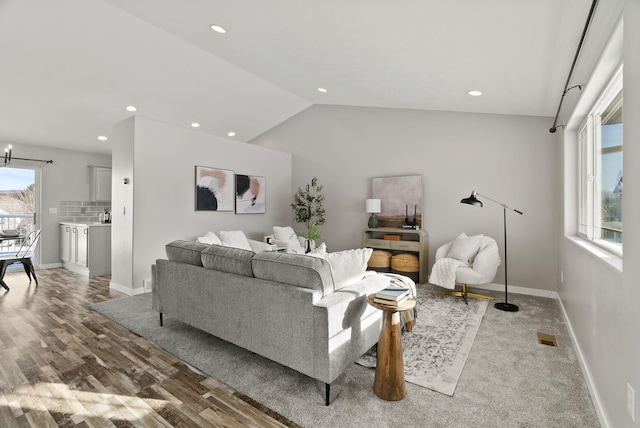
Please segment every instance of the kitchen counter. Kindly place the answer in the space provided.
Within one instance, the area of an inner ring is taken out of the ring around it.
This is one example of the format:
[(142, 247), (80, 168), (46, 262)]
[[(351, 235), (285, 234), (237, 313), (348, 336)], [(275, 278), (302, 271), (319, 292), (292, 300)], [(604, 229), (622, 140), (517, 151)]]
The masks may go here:
[(83, 227), (104, 226), (111, 226), (111, 223), (91, 222), (87, 222), (83, 223), (79, 222), (63, 222), (65, 221), (59, 223), (62, 225), (77, 226)]
[(60, 256), (63, 267), (74, 272), (90, 277), (110, 274), (111, 270), (111, 224), (98, 222), (66, 222), (62, 221), (60, 225)]

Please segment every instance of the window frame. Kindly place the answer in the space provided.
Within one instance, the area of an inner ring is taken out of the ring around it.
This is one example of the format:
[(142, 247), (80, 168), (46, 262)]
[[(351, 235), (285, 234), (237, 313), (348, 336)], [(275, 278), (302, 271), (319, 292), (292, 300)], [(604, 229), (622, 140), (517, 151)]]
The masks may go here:
[(623, 243), (614, 243), (601, 238), (601, 162), (602, 143), (601, 138), (601, 115), (623, 89), (623, 66), (620, 65), (578, 129), (578, 207), (577, 230), (578, 236), (600, 247), (621, 257), (623, 253)]

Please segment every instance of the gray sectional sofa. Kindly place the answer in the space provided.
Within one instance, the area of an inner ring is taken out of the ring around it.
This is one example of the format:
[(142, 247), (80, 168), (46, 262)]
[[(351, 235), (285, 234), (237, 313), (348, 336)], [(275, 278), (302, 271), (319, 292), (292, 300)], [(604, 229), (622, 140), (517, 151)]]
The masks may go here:
[(384, 275), (373, 274), (343, 288), (336, 289), (329, 263), (324, 259), (304, 255), (265, 251), (260, 253), (217, 245), (209, 245), (188, 241), (176, 241), (166, 245), (167, 259), (159, 259), (152, 268), (153, 282), (153, 308), (160, 313), (160, 323), (165, 315), (176, 319), (325, 383), (325, 401), (328, 406), (330, 399), (330, 385), (344, 370), (378, 341), (382, 312), (367, 304), (366, 295), (380, 290), (390, 283)]

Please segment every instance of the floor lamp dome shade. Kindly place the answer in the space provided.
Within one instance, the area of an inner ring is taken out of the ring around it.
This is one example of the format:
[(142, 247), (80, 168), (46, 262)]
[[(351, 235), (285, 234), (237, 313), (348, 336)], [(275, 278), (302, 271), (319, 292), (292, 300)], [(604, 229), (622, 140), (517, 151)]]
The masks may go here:
[(377, 228), (378, 225), (378, 221), (375, 214), (381, 212), (381, 199), (367, 199), (365, 204), (366, 212), (371, 214), (368, 223), (368, 228)]
[(483, 203), (479, 200), (476, 197), (476, 190), (472, 191), (472, 192), (470, 197), (462, 199), (460, 202), (462, 203), (471, 205), (476, 206), (483, 207)]
[(508, 302), (507, 268), (507, 237), (506, 214), (506, 210), (508, 209), (523, 216), (523, 212), (509, 207), (505, 204), (497, 201), (487, 196), (478, 193), (474, 190), (472, 192), (470, 197), (462, 199), (460, 202), (462, 203), (480, 207), (483, 207), (483, 203), (477, 199), (477, 195), (487, 199), (503, 207), (504, 241), (504, 265), (505, 287), (505, 301), (496, 303), (494, 305), (497, 309), (510, 312), (520, 311), (518, 306)]

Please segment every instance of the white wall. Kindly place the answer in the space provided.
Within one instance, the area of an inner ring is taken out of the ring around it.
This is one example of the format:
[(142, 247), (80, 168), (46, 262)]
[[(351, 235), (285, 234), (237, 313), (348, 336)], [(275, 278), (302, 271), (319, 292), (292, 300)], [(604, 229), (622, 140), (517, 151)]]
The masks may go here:
[[(640, 113), (640, 62), (637, 50), (637, 42), (640, 38), (640, 3), (634, 0), (624, 2), (624, 34), (621, 26), (612, 28), (605, 39), (609, 42), (605, 49), (596, 52), (600, 59), (593, 70), (564, 132), (562, 150), (563, 164), (563, 233), (559, 240), (560, 268), (564, 275), (564, 281), (559, 287), (559, 296), (570, 324), (603, 426), (618, 427), (640, 426), (640, 414), (636, 409), (636, 422), (633, 423), (627, 411), (627, 382), (635, 386), (636, 396), (640, 396), (640, 336), (637, 329), (640, 324), (639, 302), (640, 252), (640, 225), (634, 219), (640, 218), (640, 180), (636, 167), (640, 159), (640, 147), (636, 143), (640, 138), (640, 124), (632, 119)], [(620, 259), (576, 237), (577, 205), (577, 131), (588, 108), (595, 100), (624, 56), (624, 159), (625, 181), (623, 209), (624, 227), (624, 257)], [(636, 397), (636, 407), (640, 406), (640, 400)], [(586, 45), (585, 49), (594, 49), (594, 46)], [(591, 58), (594, 52), (589, 52)]]
[[(113, 126), (112, 159), (112, 226), (111, 241), (112, 258), (111, 263), (112, 271), (110, 287), (131, 294), (133, 279), (133, 263), (134, 199), (134, 141), (135, 117), (131, 117)], [(124, 177), (129, 179), (129, 184), (123, 184)]]
[[(143, 281), (151, 277), (150, 269), (156, 259), (166, 257), (164, 246), (171, 241), (179, 239), (193, 240), (207, 231), (232, 230), (243, 230), (249, 238), (260, 240), (272, 231), (273, 225), (290, 224), (291, 155), (286, 153), (141, 118), (134, 117), (116, 125), (113, 160), (113, 228), (117, 241), (113, 242), (114, 264), (112, 268), (112, 287), (131, 294), (142, 292)], [(231, 212), (194, 211), (195, 165), (228, 169), (239, 173), (266, 177), (266, 214), (251, 214), (237, 215)], [(132, 266), (116, 263), (119, 251), (125, 255), (131, 252)], [(125, 186), (121, 181), (127, 176), (132, 182)]]
[[(368, 215), (364, 212), (365, 199), (371, 196), (371, 179), (377, 177), (418, 174), (423, 175), (423, 228), (429, 232), (431, 266), (436, 248), (463, 232), (470, 234), (483, 233), (495, 237), (503, 254), (503, 213), (501, 207), (486, 200), (484, 209), (458, 203), (474, 189), (523, 212), (523, 217), (508, 211), (509, 285), (542, 290), (555, 290), (557, 286), (556, 144), (548, 130), (553, 120), (549, 118), (334, 106), (313, 106), (257, 138), (252, 143), (293, 153), (293, 189), (306, 183), (315, 175), (325, 187), (327, 222), (320, 230), (330, 251), (362, 246), (362, 231), (367, 225)], [(503, 269), (494, 282), (504, 284)]]
[[(640, 116), (640, 53), (637, 46), (640, 39), (640, 3), (636, 0), (626, 0), (625, 5), (624, 62), (625, 60), (624, 81), (624, 159), (625, 180), (628, 184), (624, 191), (623, 218), (631, 220), (624, 224), (624, 268), (622, 292), (619, 296), (623, 303), (621, 318), (624, 326), (622, 340), (629, 343), (629, 355), (624, 361), (625, 375), (622, 379), (622, 384), (616, 383), (614, 387), (618, 392), (620, 387), (625, 390), (625, 382), (630, 382), (636, 390), (636, 406), (635, 426), (640, 428), (640, 335), (638, 331), (640, 324), (640, 262), (640, 205), (640, 172), (638, 168), (640, 161), (640, 122), (632, 119)], [(610, 308), (613, 313), (618, 311), (618, 301)], [(616, 403), (620, 402), (616, 395)]]
[[(41, 174), (41, 214), (38, 223), (42, 230), (42, 234), (39, 242), (40, 260), (40, 265), (46, 267), (60, 265), (59, 242), (59, 215), (60, 201), (89, 201), (89, 164), (111, 165), (111, 156), (92, 153), (64, 150), (34, 145), (18, 144), (9, 142), (0, 144), (3, 149), (8, 144), (13, 144), (13, 156), (23, 158), (53, 160), (52, 165), (38, 162), (13, 160), (10, 166), (17, 167), (26, 166), (40, 168)], [(48, 208), (56, 208), (59, 212), (51, 215)]]

